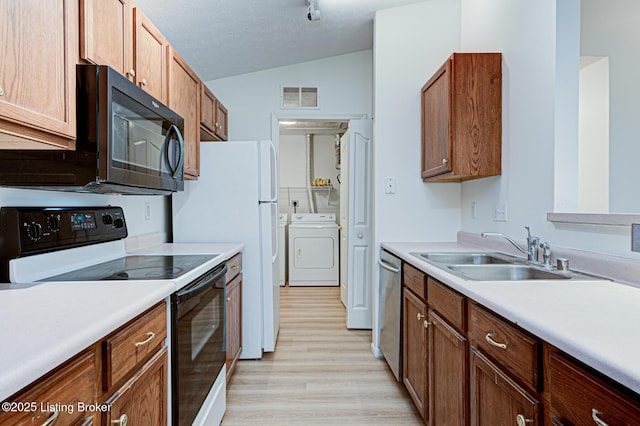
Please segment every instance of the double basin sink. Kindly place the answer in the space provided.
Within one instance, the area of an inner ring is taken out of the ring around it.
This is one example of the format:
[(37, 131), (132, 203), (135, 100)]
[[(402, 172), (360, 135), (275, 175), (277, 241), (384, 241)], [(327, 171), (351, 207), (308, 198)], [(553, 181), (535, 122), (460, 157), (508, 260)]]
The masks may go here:
[(573, 271), (561, 271), (536, 265), (516, 257), (494, 252), (488, 253), (455, 252), (443, 253), (410, 253), (420, 259), (466, 280), (477, 281), (509, 281), (532, 280), (562, 280), (577, 279), (590, 280), (602, 278), (580, 273)]

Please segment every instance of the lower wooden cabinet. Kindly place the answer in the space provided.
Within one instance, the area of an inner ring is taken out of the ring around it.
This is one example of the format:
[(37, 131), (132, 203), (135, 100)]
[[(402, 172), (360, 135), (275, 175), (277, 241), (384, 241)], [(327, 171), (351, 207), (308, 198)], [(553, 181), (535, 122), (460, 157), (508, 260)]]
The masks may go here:
[(94, 348), (82, 353), (60, 367), (47, 377), (37, 382), (21, 393), (7, 400), (10, 410), (5, 410), (4, 404), (0, 414), (0, 425), (29, 425), (58, 424), (62, 425), (89, 424), (97, 424), (97, 410), (82, 409), (95, 403), (97, 393), (96, 370), (96, 352)]
[(633, 401), (614, 388), (595, 376), (560, 353), (551, 350), (548, 357), (548, 375), (547, 380), (551, 403), (550, 417), (549, 422), (556, 425), (589, 425), (628, 426), (640, 424), (640, 403)]
[(146, 425), (167, 425), (167, 392), (169, 380), (168, 375), (168, 363), (167, 350), (165, 346), (148, 362), (127, 381), (106, 403), (111, 405), (110, 410), (104, 414), (104, 424), (109, 425), (113, 424)]
[(428, 319), (430, 331), (428, 350), (429, 368), (429, 419), (431, 425), (438, 425), (463, 426), (467, 424), (468, 362), (468, 342), (466, 338), (452, 327), (434, 311), (430, 310)]
[(403, 382), (422, 417), (428, 416), (428, 376), (427, 340), (426, 315), (426, 304), (406, 287), (403, 291)]
[(241, 304), (242, 300), (242, 274), (240, 273), (230, 282), (226, 285), (226, 322), (227, 326), (226, 343), (226, 367), (227, 373), (226, 378), (228, 383), (234, 371), (241, 352), (242, 334), (242, 308)]
[(541, 425), (540, 402), (507, 376), (495, 365), (479, 352), (476, 348), (471, 348), (470, 379), (471, 386), (470, 397), (470, 411), (471, 425), (483, 425), (490, 426), (503, 425), (536, 426)]

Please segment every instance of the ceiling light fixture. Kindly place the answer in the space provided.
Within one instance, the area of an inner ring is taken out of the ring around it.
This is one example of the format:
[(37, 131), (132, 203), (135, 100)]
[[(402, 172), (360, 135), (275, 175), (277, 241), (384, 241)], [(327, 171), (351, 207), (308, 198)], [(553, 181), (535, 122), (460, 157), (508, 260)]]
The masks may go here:
[(310, 21), (316, 21), (320, 20), (320, 10), (318, 9), (317, 0), (307, 0), (307, 19)]

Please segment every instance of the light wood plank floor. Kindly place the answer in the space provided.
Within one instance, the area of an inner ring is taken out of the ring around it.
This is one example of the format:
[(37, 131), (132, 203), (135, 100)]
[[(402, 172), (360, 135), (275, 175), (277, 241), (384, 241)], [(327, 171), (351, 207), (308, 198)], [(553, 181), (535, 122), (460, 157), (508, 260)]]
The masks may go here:
[(261, 361), (240, 360), (227, 390), (227, 409), (222, 425), (396, 425), (424, 425), (402, 385), (396, 382), (384, 360), (374, 358), (370, 350), (371, 330), (347, 330), (345, 324), (345, 310), (339, 299), (339, 287), (283, 287), (281, 291), (281, 324), (275, 353), (266, 353)]

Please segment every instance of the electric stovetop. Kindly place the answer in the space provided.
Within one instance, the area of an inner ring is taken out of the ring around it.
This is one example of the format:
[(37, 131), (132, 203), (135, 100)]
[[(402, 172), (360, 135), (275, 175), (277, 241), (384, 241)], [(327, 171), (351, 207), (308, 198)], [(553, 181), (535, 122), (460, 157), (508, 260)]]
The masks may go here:
[(131, 255), (112, 260), (40, 280), (41, 281), (92, 281), (115, 280), (159, 280), (174, 279), (218, 256), (218, 254), (210, 254), (208, 255)]

